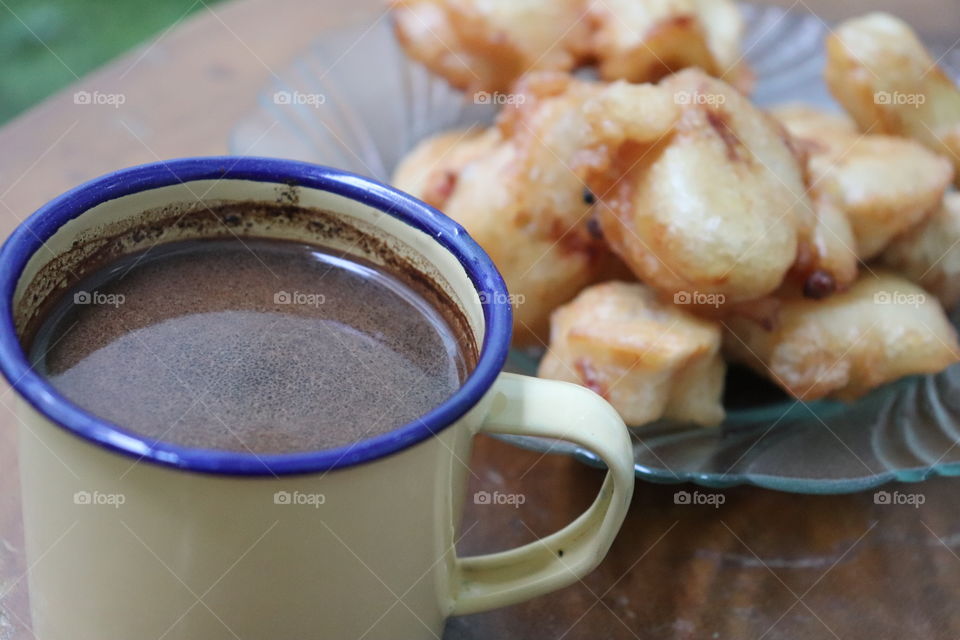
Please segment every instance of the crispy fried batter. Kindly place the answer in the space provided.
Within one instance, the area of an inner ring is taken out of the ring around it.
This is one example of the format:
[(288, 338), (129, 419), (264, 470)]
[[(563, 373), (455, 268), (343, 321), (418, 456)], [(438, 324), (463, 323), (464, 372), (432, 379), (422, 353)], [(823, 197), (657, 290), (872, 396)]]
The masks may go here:
[[(514, 333), (517, 344), (535, 344), (547, 339), (550, 312), (576, 295), (582, 288), (601, 279), (626, 276), (626, 269), (609, 251), (591, 223), (594, 207), (592, 194), (586, 193), (582, 176), (586, 167), (605, 162), (606, 154), (597, 144), (602, 129), (604, 138), (631, 135), (643, 140), (667, 132), (676, 116), (675, 105), (654, 87), (622, 84), (602, 85), (576, 81), (563, 74), (542, 73), (529, 76), (514, 90), (526, 100), (503, 111), (493, 131), (452, 143), (449, 137), (428, 141), (412, 152), (397, 171), (395, 185), (425, 199), (461, 223), (488, 252), (516, 297)], [(631, 113), (628, 123), (614, 125), (604, 119), (605, 114)], [(645, 111), (637, 111), (637, 104), (645, 105)]]
[(873, 134), (860, 134), (846, 118), (827, 114), (808, 107), (792, 106), (775, 110), (774, 114), (787, 128), (807, 153), (811, 184), (814, 191), (825, 195), (835, 202), (848, 217), (852, 225), (859, 257), (866, 260), (878, 255), (891, 240), (919, 223), (938, 206), (953, 177), (953, 167), (947, 159), (930, 151), (915, 141), (893, 136)]
[(825, 77), (832, 93), (865, 132), (898, 135), (916, 139), (932, 150), (947, 156), (956, 167), (960, 167), (960, 93), (954, 83), (935, 62), (909, 25), (889, 14), (873, 13), (841, 24), (827, 41), (828, 60)]
[(855, 122), (845, 115), (838, 113), (830, 113), (802, 103), (791, 103), (778, 106), (771, 110), (772, 115), (784, 125), (792, 136), (799, 139), (807, 139), (807, 144), (814, 144), (824, 138), (828, 144), (833, 136), (846, 138), (860, 133)]
[(758, 299), (778, 289), (802, 249), (808, 251), (817, 217), (806, 192), (802, 167), (782, 128), (727, 84), (691, 68), (665, 79), (658, 87), (674, 99), (682, 113), (671, 133), (652, 144), (626, 137), (626, 143), (610, 142), (615, 157), (606, 171), (592, 171), (590, 181), (596, 192), (603, 195), (599, 221), (613, 250), (632, 268), (639, 278), (669, 298), (678, 294), (714, 296), (729, 304)]
[(711, 426), (721, 422), (725, 413), (721, 404), (725, 367), (720, 355), (721, 331), (718, 325), (691, 315), (679, 307), (659, 302), (652, 290), (639, 283), (608, 282), (587, 288), (571, 302), (555, 311), (552, 317), (550, 348), (540, 365), (539, 376), (573, 382), (591, 388), (612, 403), (628, 425), (637, 426), (664, 418)]
[(597, 59), (602, 77), (607, 80), (654, 81), (676, 70), (696, 66), (748, 90), (753, 79), (739, 52), (744, 22), (735, 4), (730, 0), (393, 0), (396, 34), (408, 54), (460, 89), (504, 91), (523, 74), (540, 70), (569, 71)]
[(829, 396), (847, 400), (852, 400), (881, 385), (907, 375), (938, 372), (960, 359), (960, 350), (955, 332), (938, 301), (919, 287), (897, 275), (880, 271), (875, 276), (867, 273), (847, 292), (819, 301), (795, 297), (782, 300), (777, 326), (766, 328), (748, 319), (731, 317), (726, 323), (725, 350), (728, 355), (768, 376), (796, 398), (807, 401)]
[(539, 70), (570, 71), (586, 59), (590, 26), (584, 18), (585, 8), (582, 0), (396, 0), (393, 3), (396, 34), (407, 53), (458, 88), (475, 90), (504, 91), (524, 73)]
[(938, 297), (945, 308), (952, 309), (960, 303), (960, 193), (951, 193), (946, 195), (940, 208), (925, 222), (894, 241), (885, 251), (882, 258), (885, 263), (919, 284)]
[(819, 194), (814, 197), (813, 204), (818, 219), (814, 228), (809, 259), (798, 259), (794, 265), (792, 275), (798, 277), (804, 297), (822, 299), (838, 291), (846, 290), (857, 279), (860, 262), (857, 253), (857, 243), (854, 232), (847, 215), (829, 198)]
[(478, 129), (460, 130), (443, 133), (423, 141), (403, 158), (394, 173), (392, 182), (399, 188), (415, 195), (425, 202), (437, 207), (442, 206), (454, 191), (460, 173), (465, 166), (486, 154), (493, 152), (503, 140), (498, 128)]
[[(666, 418), (713, 426), (723, 420), (721, 340), (728, 356), (768, 375), (797, 399), (853, 398), (906, 375), (937, 372), (960, 360), (957, 336), (937, 298), (901, 276), (880, 269), (859, 273), (861, 262), (876, 258), (927, 288), (947, 306), (960, 305), (960, 194), (945, 194), (960, 165), (960, 91), (935, 63), (907, 25), (884, 13), (845, 22), (828, 41), (827, 83), (853, 120), (797, 105), (763, 113), (739, 92), (749, 75), (740, 63), (741, 17), (730, 0), (394, 0), (398, 36), (409, 53), (458, 87), (513, 93), (491, 129), (451, 132), (423, 142), (398, 167), (394, 184), (438, 207), (465, 226), (496, 262), (515, 298), (515, 343), (526, 346), (551, 339), (539, 375), (583, 384), (607, 398), (630, 425)], [(595, 61), (606, 84), (578, 81), (565, 72)], [(606, 281), (635, 276), (644, 283)], [(659, 86), (626, 83), (659, 80)]]
[(655, 81), (680, 69), (698, 67), (713, 76), (725, 79), (745, 90), (749, 90), (749, 75), (741, 60), (740, 44), (742, 39), (743, 21), (738, 8), (731, 0), (602, 0), (589, 3), (589, 13), (596, 26), (591, 42), (591, 48), (599, 62), (601, 77), (608, 80), (625, 79), (634, 82)]
[(860, 261), (856, 253), (856, 244), (849, 221), (843, 212), (825, 196), (818, 195), (813, 199), (816, 221), (810, 241), (801, 244), (798, 256), (780, 287), (773, 293), (757, 299), (729, 304), (718, 304), (708, 297), (700, 296), (702, 301), (705, 297), (708, 304), (693, 305), (692, 311), (704, 317), (722, 320), (733, 317), (745, 318), (770, 329), (775, 326), (783, 297), (803, 296), (810, 299), (819, 300), (846, 290), (855, 282), (859, 274)]

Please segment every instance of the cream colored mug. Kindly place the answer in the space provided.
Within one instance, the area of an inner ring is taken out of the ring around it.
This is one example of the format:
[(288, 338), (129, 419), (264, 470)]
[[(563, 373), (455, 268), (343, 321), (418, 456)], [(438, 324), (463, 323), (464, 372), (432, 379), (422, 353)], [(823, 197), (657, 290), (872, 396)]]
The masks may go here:
[[(216, 157), (173, 160), (120, 171), (86, 183), (41, 208), (15, 231), (0, 251), (0, 368), (22, 402), (18, 416), (24, 518), (33, 631), (40, 640), (207, 640), (406, 639), (440, 637), (446, 618), (512, 604), (571, 584), (593, 569), (605, 555), (625, 515), (634, 486), (630, 437), (616, 412), (598, 396), (579, 386), (501, 373), (510, 342), (511, 312), (505, 285), (488, 257), (457, 224), (414, 198), (367, 179), (328, 168), (276, 159)], [(186, 237), (241, 234), (315, 241), (376, 261), (357, 237), (376, 238), (450, 295), (466, 320), (479, 351), (476, 368), (453, 397), (415, 422), (339, 449), (272, 455), (193, 449), (150, 440), (98, 418), (66, 400), (30, 367), (19, 336), (45, 296), (58, 289), (93, 250), (110, 250), (119, 237), (125, 251)], [(547, 538), (507, 552), (459, 558), (455, 551), (473, 437), (477, 432), (518, 434), (570, 440), (596, 453), (610, 469), (597, 499), (581, 517)], [(278, 218), (274, 224), (248, 227), (223, 221), (206, 229), (169, 222), (230, 201), (293, 205), (316, 214), (310, 225)], [(156, 223), (150, 234), (132, 232), (148, 221)]]

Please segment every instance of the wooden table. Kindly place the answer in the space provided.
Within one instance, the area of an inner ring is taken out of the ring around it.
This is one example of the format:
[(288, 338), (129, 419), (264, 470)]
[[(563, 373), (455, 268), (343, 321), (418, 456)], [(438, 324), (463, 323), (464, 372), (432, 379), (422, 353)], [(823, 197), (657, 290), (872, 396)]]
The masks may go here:
[[(801, 640), (809, 638), (960, 638), (960, 612), (952, 600), (960, 591), (960, 513), (955, 480), (939, 479), (900, 490), (923, 493), (922, 507), (875, 505), (872, 493), (827, 497), (787, 495), (748, 487), (724, 490), (725, 502), (721, 507), (674, 505), (675, 487), (639, 483), (630, 515), (614, 547), (599, 569), (579, 584), (522, 605), (452, 620), (444, 637), (452, 639), (757, 638)], [(345, 0), (243, 0), (204, 11), (16, 119), (0, 131), (0, 237), (48, 198), (86, 179), (123, 166), (179, 156), (225, 153), (229, 129), (254, 106), (255, 95), (274, 73), (305, 47), (327, 13), (351, 4)], [(522, 544), (562, 526), (590, 504), (602, 475), (566, 457), (544, 457), (483, 437), (477, 443), (471, 489), (524, 494), (526, 501), (520, 508), (467, 504), (462, 553), (486, 552)], [(4, 390), (0, 407), (0, 577), (23, 573), (16, 474), (14, 422), (10, 390)], [(26, 593), (21, 580), (0, 607), (0, 639), (31, 637), (17, 619), (26, 608)], [(75, 105), (72, 93), (79, 90), (122, 93), (128, 98), (121, 110), (103, 105)], [(956, 30), (960, 12), (922, 17), (932, 28)], [(946, 3), (927, 0), (914, 6), (943, 7)]]

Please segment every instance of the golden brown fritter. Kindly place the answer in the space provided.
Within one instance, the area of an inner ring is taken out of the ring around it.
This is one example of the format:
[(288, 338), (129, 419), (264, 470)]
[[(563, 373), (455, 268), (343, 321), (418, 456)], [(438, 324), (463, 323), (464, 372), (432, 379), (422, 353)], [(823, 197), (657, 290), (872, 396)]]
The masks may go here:
[(862, 131), (903, 136), (917, 140), (932, 150), (946, 156), (956, 167), (960, 167), (960, 92), (955, 84), (933, 59), (910, 26), (898, 18), (884, 13), (871, 14), (841, 23), (827, 41), (828, 60), (825, 77), (832, 93), (857, 123)]
[(883, 253), (882, 258), (886, 264), (922, 286), (928, 291), (937, 296), (945, 308), (952, 309), (960, 303), (960, 193), (949, 193), (935, 213), (922, 224), (896, 239)]
[[(627, 277), (623, 265), (610, 253), (592, 222), (594, 196), (587, 191), (583, 179), (586, 167), (606, 161), (606, 154), (598, 142), (602, 128), (604, 139), (629, 135), (639, 139), (654, 138), (669, 130), (677, 112), (669, 98), (655, 87), (617, 83), (606, 85), (576, 81), (564, 74), (543, 73), (530, 75), (513, 91), (525, 97), (521, 103), (505, 108), (493, 130), (457, 140), (449, 134), (423, 143), (406, 158), (396, 172), (395, 185), (425, 199), (462, 224), (490, 255), (515, 298), (515, 343), (536, 344), (547, 340), (550, 313), (589, 284), (612, 277)], [(630, 114), (621, 124), (619, 114)], [(614, 114), (617, 124), (605, 119)]]
[(654, 81), (676, 70), (697, 66), (748, 91), (752, 78), (739, 52), (744, 22), (734, 2), (725, 0), (393, 0), (395, 30), (405, 52), (456, 87), (476, 91), (505, 91), (524, 74), (537, 71), (570, 71), (596, 60), (603, 80)]
[(699, 318), (676, 306), (658, 301), (654, 291), (639, 283), (607, 282), (584, 289), (572, 302), (556, 310), (552, 316), (550, 346), (539, 367), (539, 376), (577, 383), (592, 389), (610, 402), (628, 425), (637, 426), (663, 418), (712, 426), (720, 423), (724, 416), (722, 399), (725, 365), (720, 356), (721, 332), (719, 325)]
[(583, 0), (394, 0), (395, 32), (407, 53), (456, 87), (469, 90), (506, 91), (515, 80), (525, 73), (540, 70), (570, 71), (583, 62), (587, 55), (590, 34)]
[(918, 224), (937, 208), (953, 178), (953, 167), (947, 159), (906, 138), (876, 134), (860, 134), (848, 119), (821, 112), (809, 107), (793, 106), (774, 110), (775, 117), (782, 122), (807, 153), (809, 178), (813, 190), (831, 199), (847, 215), (853, 228), (858, 255), (863, 261), (875, 257), (897, 236)]
[(651, 82), (684, 68), (697, 67), (744, 90), (749, 90), (750, 77), (743, 62), (740, 48), (743, 32), (743, 19), (735, 3), (730, 0), (604, 0), (588, 3), (590, 16), (596, 26), (591, 38), (591, 49), (598, 61), (601, 77), (608, 80), (623, 79), (634, 82)]
[(833, 200), (820, 194), (814, 194), (813, 203), (817, 218), (812, 236), (811, 249), (808, 257), (801, 256), (795, 263), (791, 272), (805, 297), (820, 299), (849, 288), (857, 280), (860, 263), (857, 252), (857, 242), (854, 230), (847, 215)]
[(493, 152), (503, 139), (498, 128), (478, 128), (446, 132), (424, 140), (406, 155), (395, 170), (392, 181), (395, 185), (431, 205), (441, 207), (449, 197), (463, 168), (480, 157)]
[[(782, 127), (727, 84), (692, 68), (665, 79), (657, 88), (671, 96), (682, 113), (669, 135), (651, 143), (626, 137), (626, 142), (610, 141), (608, 147), (613, 150), (613, 161), (605, 171), (592, 171), (590, 183), (601, 197), (600, 220), (606, 240), (638, 277), (669, 299), (675, 295), (708, 296), (726, 305), (763, 298), (777, 289), (802, 252), (811, 253), (816, 214), (806, 191), (803, 168)], [(626, 112), (624, 118), (636, 117)]]
[(877, 271), (875, 276), (866, 272), (850, 290), (819, 301), (796, 297), (782, 299), (775, 327), (766, 327), (746, 318), (731, 318), (726, 321), (725, 352), (733, 359), (749, 365), (775, 382), (797, 399), (808, 401), (830, 396), (846, 400), (852, 400), (881, 385), (907, 375), (939, 372), (960, 359), (956, 333), (936, 298), (914, 284), (895, 274)]

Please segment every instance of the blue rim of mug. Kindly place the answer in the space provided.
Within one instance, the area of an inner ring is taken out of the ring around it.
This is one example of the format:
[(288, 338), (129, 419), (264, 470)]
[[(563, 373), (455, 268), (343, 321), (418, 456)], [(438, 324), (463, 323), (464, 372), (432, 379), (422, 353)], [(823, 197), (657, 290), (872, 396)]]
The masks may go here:
[[(223, 156), (169, 160), (124, 169), (91, 180), (50, 201), (19, 225), (0, 249), (0, 371), (16, 391), (43, 416), (72, 433), (109, 450), (163, 466), (203, 473), (250, 476), (276, 476), (321, 472), (354, 466), (398, 453), (441, 432), (473, 408), (493, 384), (506, 359), (511, 337), (512, 317), (506, 285), (490, 258), (459, 224), (415, 198), (369, 178), (324, 166), (275, 158)], [(430, 235), (459, 261), (479, 295), (486, 327), (476, 367), (452, 397), (420, 418), (383, 434), (340, 447), (306, 452), (267, 454), (191, 448), (146, 438), (93, 415), (67, 400), (46, 380), (32, 369), (14, 328), (13, 299), (17, 283), (31, 256), (66, 223), (103, 202), (140, 192), (200, 180), (238, 180), (293, 185), (329, 192), (368, 205)]]

